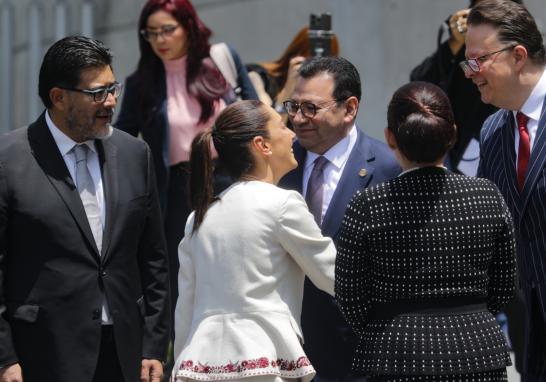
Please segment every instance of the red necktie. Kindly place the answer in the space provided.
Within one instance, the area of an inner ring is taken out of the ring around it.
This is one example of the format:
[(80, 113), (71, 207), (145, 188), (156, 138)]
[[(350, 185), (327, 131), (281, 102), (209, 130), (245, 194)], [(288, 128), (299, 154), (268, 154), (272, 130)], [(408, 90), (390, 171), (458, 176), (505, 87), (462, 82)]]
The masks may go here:
[(520, 137), (517, 164), (517, 174), (518, 186), (520, 193), (523, 189), (525, 176), (530, 156), (530, 140), (527, 128), (527, 124), (529, 117), (519, 111), (516, 115), (516, 119), (518, 124), (519, 136)]

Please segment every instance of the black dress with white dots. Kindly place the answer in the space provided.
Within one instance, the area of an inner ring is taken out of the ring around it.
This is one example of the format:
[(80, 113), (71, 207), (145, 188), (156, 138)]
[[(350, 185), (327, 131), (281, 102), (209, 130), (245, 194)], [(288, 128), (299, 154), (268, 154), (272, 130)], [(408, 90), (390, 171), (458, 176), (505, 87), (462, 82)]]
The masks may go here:
[(410, 171), (390, 181), (357, 192), (348, 206), (341, 229), (336, 262), (336, 298), (344, 315), (360, 339), (353, 361), (353, 371), (369, 377), (368, 381), (504, 381), (510, 360), (504, 336), (494, 316), (512, 297), (515, 279), (515, 243), (512, 219), (501, 194), (490, 181), (451, 173), (441, 167), (428, 167)]

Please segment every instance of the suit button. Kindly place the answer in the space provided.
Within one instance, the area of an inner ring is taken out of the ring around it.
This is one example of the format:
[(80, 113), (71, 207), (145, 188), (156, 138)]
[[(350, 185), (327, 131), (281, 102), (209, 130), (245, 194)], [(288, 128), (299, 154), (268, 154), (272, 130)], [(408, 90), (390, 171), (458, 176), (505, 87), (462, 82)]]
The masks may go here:
[(103, 277), (107, 275), (107, 272), (104, 270), (102, 270), (100, 274), (101, 274), (102, 278)]
[(92, 318), (93, 320), (97, 320), (97, 319), (101, 318), (101, 310), (99, 309), (94, 309), (92, 313)]

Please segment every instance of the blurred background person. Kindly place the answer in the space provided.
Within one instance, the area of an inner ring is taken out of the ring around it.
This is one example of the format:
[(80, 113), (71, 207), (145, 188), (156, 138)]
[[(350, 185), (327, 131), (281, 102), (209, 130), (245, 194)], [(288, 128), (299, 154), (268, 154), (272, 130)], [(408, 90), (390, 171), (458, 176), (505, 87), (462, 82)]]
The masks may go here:
[[(469, 8), (460, 10), (449, 16), (439, 29), (437, 50), (411, 71), (410, 81), (425, 81), (433, 83), (441, 87), (447, 94), (451, 103), (457, 128), (457, 140), (448, 154), (448, 165), (453, 171), (457, 169), (465, 151), (473, 138), (478, 141), (481, 127), (486, 118), (497, 110), (493, 105), (483, 103), (480, 99), (480, 94), (473, 82), (466, 78), (458, 63), (465, 59), (465, 49), (466, 19), (471, 8), (482, 0), (470, 0)], [(479, 151), (469, 152), (465, 160), (475, 163), (474, 172), (466, 175), (475, 175), (479, 156)], [(443, 33), (447, 29), (449, 37), (446, 41), (442, 42)], [(522, 0), (512, 0), (521, 4)]]
[[(209, 54), (211, 46), (209, 42), (212, 32), (201, 20), (188, 0), (148, 0), (141, 11), (138, 26), (139, 45), (141, 54), (136, 71), (126, 81), (126, 86), (119, 116), (115, 126), (135, 136), (140, 135), (149, 144), (154, 159), (159, 194), (164, 216), (165, 231), (170, 262), (172, 299), (172, 305), (176, 301), (178, 260), (177, 248), (183, 236), (185, 222), (190, 212), (187, 185), (191, 142), (198, 132), (208, 129), (226, 104), (235, 101), (234, 93), (212, 60)], [(237, 66), (240, 95), (244, 98), (257, 98), (254, 90), (236, 52), (230, 51)]]
[[(286, 113), (282, 104), (286, 100), (291, 97), (294, 90), (298, 71), (304, 60), (312, 56), (312, 51), (309, 36), (309, 27), (305, 26), (294, 37), (281, 56), (276, 61), (247, 64), (249, 75), (261, 101), (272, 106), (280, 113)], [(339, 45), (337, 37), (334, 34), (331, 38), (329, 55), (336, 56), (339, 54)]]
[(383, 381), (507, 381), (506, 366), (511, 363), (505, 338), (494, 316), (512, 296), (515, 278), (515, 242), (512, 218), (502, 196), (494, 184), (487, 180), (452, 173), (443, 166), (443, 160), (456, 139), (455, 122), (447, 96), (438, 86), (424, 82), (412, 82), (395, 91), (388, 109), (388, 126), (385, 130), (386, 139), (404, 171), (396, 178), (358, 192), (351, 201), (345, 215), (337, 248), (335, 293), (340, 308), (360, 339), (353, 363), (353, 371), (368, 376), (368, 382)]
[[(299, 321), (301, 310), (304, 276), (308, 276), (321, 289), (333, 295), (335, 248), (331, 240), (322, 236), (300, 193), (279, 188), (275, 185), (283, 175), (297, 166), (292, 149), (293, 133), (272, 108), (258, 101), (240, 101), (226, 108), (219, 116), (211, 132), (202, 133), (193, 143), (191, 158), (191, 197), (195, 210), (189, 217), (184, 238), (180, 245), (179, 295), (175, 315), (175, 357), (174, 380), (225, 380), (278, 381), (290, 379), (308, 382), (315, 372), (301, 347), (302, 337)], [(213, 142), (217, 150), (219, 163), (237, 181), (218, 196), (214, 198), (212, 180), (213, 164), (209, 148)]]

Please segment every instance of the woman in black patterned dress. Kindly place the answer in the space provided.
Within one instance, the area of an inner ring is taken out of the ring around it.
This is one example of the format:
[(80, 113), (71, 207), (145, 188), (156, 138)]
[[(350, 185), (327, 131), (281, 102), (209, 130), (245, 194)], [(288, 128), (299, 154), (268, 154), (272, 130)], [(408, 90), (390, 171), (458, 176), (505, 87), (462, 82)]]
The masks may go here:
[(397, 178), (358, 192), (349, 205), (343, 222), (336, 263), (336, 297), (343, 313), (360, 339), (353, 363), (353, 371), (369, 377), (367, 381), (507, 381), (506, 368), (510, 360), (504, 336), (494, 316), (512, 296), (515, 276), (515, 251), (512, 219), (503, 199), (496, 187), (487, 180), (450, 173), (441, 165), (456, 136), (453, 114), (446, 96), (440, 88), (425, 82), (412, 82), (396, 91), (389, 105), (386, 139), (405, 171)]

